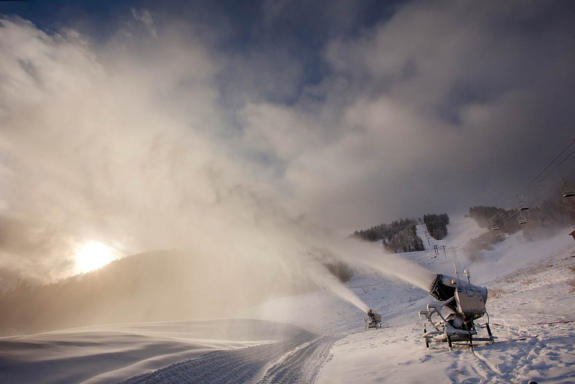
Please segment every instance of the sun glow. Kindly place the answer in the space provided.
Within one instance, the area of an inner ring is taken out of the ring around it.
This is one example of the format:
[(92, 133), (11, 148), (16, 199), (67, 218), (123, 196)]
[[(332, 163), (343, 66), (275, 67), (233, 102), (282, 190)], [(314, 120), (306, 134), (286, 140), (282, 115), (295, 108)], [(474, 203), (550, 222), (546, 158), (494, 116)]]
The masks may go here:
[(119, 252), (115, 250), (115, 249), (97, 241), (89, 241), (80, 246), (77, 250), (75, 256), (75, 265), (77, 273), (86, 273), (100, 268), (119, 258)]

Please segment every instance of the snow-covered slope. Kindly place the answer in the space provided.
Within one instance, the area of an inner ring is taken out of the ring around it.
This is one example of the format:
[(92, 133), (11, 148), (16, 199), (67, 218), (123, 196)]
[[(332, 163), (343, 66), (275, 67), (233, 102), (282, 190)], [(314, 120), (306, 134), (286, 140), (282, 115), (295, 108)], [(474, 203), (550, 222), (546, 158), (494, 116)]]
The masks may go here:
[[(130, 379), (129, 383), (150, 382), (206, 382), (213, 383), (246, 382), (260, 378), (262, 369), (298, 346), (317, 340), (317, 336), (293, 326), (256, 320), (212, 320), (208, 321), (131, 324), (82, 328), (24, 336), (0, 338), (0, 383), (115, 383)], [(201, 381), (200, 377), (205, 377), (207, 381)]]
[(450, 223), (448, 237), (437, 244), (446, 246), (447, 252), (438, 254), (431, 249), (401, 255), (437, 273), (454, 274), (453, 265), (471, 270), (472, 282), (487, 286), (490, 292), (487, 307), (496, 340), (494, 344), (477, 346), (473, 352), (461, 346), (452, 351), (442, 344), (426, 349), (422, 339), (423, 324), (417, 313), (433, 300), (425, 291), (398, 280), (386, 279), (377, 274), (359, 273), (346, 285), (368, 305), (383, 315), (384, 328), (366, 331), (364, 327), (364, 313), (325, 290), (276, 299), (238, 313), (238, 317), (259, 320), (225, 320), (112, 325), (0, 339), (0, 382), (37, 383), (75, 382), (182, 383), (419, 383), (423, 382), (486, 383), (526, 383), (531, 380), (541, 383), (573, 383), (575, 374), (575, 242), (564, 231), (544, 240), (531, 241), (519, 232), (481, 254), (480, 260), (468, 261), (461, 250), (468, 239), (478, 236), (484, 231), (468, 218), (459, 218)]
[[(395, 297), (386, 300), (386, 289), (382, 287), (380, 308), (392, 309), (383, 312), (387, 327), (381, 330), (354, 333), (338, 341), (332, 350), (332, 358), (320, 373), (318, 383), (418, 383), (422, 382), (485, 383), (526, 383), (530, 381), (550, 383), (575, 383), (575, 247), (575, 243), (568, 235), (569, 231), (564, 231), (551, 238), (537, 241), (529, 241), (519, 232), (483, 254), (482, 261), (472, 263), (460, 258), (459, 263), (470, 269), (475, 283), (487, 284), (489, 296), (487, 307), (497, 341), (493, 344), (477, 347), (473, 353), (466, 347), (451, 352), (444, 345), (426, 349), (422, 339), (423, 322), (418, 321), (417, 311), (432, 299), (427, 295), (412, 297), (407, 289), (399, 300)], [(457, 253), (435, 256), (433, 252), (420, 252), (407, 255), (436, 271), (452, 274), (451, 258), (456, 257)], [(454, 233), (446, 239), (444, 245), (457, 249), (462, 247), (467, 236), (472, 237), (482, 233), (468, 223), (467, 228)], [(378, 296), (371, 285), (371, 297)]]

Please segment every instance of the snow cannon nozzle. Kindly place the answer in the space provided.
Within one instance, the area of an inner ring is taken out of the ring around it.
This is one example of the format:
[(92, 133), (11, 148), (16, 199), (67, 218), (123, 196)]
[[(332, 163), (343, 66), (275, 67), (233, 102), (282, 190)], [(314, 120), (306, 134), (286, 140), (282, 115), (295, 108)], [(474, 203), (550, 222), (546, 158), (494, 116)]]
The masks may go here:
[(380, 316), (381, 318), (381, 315), (374, 310), (370, 308), (367, 312), (367, 315), (370, 317), (375, 317)]
[(446, 305), (454, 311), (461, 314), (466, 318), (471, 320), (482, 316), (485, 312), (485, 306), (487, 299), (487, 288), (474, 285), (466, 281), (455, 278), (447, 275), (437, 274), (433, 282), (429, 291), (430, 295), (440, 301), (445, 302), (449, 301)]

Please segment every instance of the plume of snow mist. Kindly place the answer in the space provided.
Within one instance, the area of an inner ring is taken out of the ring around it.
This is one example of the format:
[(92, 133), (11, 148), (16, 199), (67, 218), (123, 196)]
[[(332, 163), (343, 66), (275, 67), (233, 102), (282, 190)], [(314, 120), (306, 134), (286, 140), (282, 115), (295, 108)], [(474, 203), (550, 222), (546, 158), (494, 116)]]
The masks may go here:
[[(218, 65), (210, 49), (185, 33), (168, 33), (158, 28), (153, 39), (141, 42), (135, 34), (121, 33), (106, 44), (95, 46), (75, 33), (47, 34), (28, 22), (0, 20), (0, 76), (4, 81), (0, 82), (0, 180), (3, 214), (53, 230), (43, 243), (42, 264), (30, 255), (27, 238), (9, 249), (0, 243), (0, 270), (11, 260), (22, 266), (18, 276), (50, 276), (50, 280), (70, 276), (74, 263), (66, 244), (96, 240), (107, 245), (120, 244), (123, 255), (157, 249), (178, 249), (178, 255), (158, 254), (122, 260), (101, 273), (109, 278), (110, 302), (92, 310), (88, 321), (157, 320), (161, 319), (224, 316), (272, 296), (301, 292), (302, 280), (328, 290), (365, 312), (368, 306), (324, 268), (309, 250), (326, 249), (331, 255), (342, 255), (348, 265), (374, 269), (384, 274), (396, 276), (422, 287), (428, 277), (426, 271), (391, 255), (375, 254), (373, 247), (334, 237), (286, 214), (280, 189), (245, 152), (235, 126), (228, 126), (218, 93)], [(73, 281), (70, 285), (92, 293), (99, 279), (87, 277)], [(45, 301), (44, 307), (62, 302), (68, 285), (60, 286), (52, 304)], [(53, 325), (76, 313), (53, 310)], [(47, 308), (29, 308), (22, 313), (36, 313)], [(60, 234), (70, 237), (69, 241), (56, 241)], [(67, 325), (76, 325), (83, 320), (73, 319)], [(13, 308), (1, 308), (9, 313)]]
[(426, 291), (429, 291), (434, 278), (435, 274), (423, 267), (415, 263), (394, 254), (385, 254), (378, 257), (371, 255), (367, 255), (361, 258), (361, 264), (368, 268), (370, 268), (383, 275), (389, 277), (395, 277), (413, 285)]
[(316, 263), (309, 265), (309, 271), (310, 277), (316, 285), (328, 290), (340, 298), (353, 305), (363, 312), (365, 313), (370, 309), (354, 292), (341, 282), (324, 267)]
[(338, 244), (336, 256), (350, 265), (353, 265), (361, 269), (374, 271), (383, 276), (389, 278), (397, 278), (401, 280), (424, 290), (428, 292), (435, 277), (434, 273), (414, 262), (406, 259), (398, 255), (387, 252), (383, 252), (380, 246), (353, 239), (346, 239)]
[[(312, 284), (329, 290), (364, 311), (367, 306), (309, 255), (310, 248), (329, 246), (330, 239), (323, 240), (303, 222), (294, 220), (281, 208), (281, 197), (258, 165), (243, 155), (218, 103), (217, 66), (208, 48), (185, 33), (164, 34), (159, 28), (154, 40), (138, 41), (137, 35), (122, 32), (108, 43), (96, 46), (75, 33), (49, 34), (22, 20), (0, 20), (0, 47), (4, 48), (0, 65), (0, 115), (0, 184), (3, 188), (3, 214), (71, 237), (70, 241), (42, 242), (54, 252), (42, 252), (43, 257), (54, 258), (53, 262), (40, 264), (30, 257), (28, 247), (0, 248), (0, 271), (11, 259), (24, 267), (17, 272), (25, 279), (33, 275), (49, 276), (44, 283), (74, 274), (74, 255), (66, 245), (97, 240), (105, 245), (120, 244), (123, 255), (159, 249), (177, 249), (179, 253), (149, 253), (121, 260), (100, 273), (110, 281), (100, 308), (94, 304), (84, 319), (76, 317), (71, 304), (61, 308), (56, 301), (65, 301), (66, 290), (93, 292), (99, 271), (71, 282), (54, 288), (58, 300), (46, 301), (38, 311), (52, 314), (49, 326), (78, 325), (84, 321), (95, 322), (224, 316), (274, 295), (288, 295)], [(33, 312), (22, 299), (21, 319)], [(38, 326), (47, 325), (38, 319)]]

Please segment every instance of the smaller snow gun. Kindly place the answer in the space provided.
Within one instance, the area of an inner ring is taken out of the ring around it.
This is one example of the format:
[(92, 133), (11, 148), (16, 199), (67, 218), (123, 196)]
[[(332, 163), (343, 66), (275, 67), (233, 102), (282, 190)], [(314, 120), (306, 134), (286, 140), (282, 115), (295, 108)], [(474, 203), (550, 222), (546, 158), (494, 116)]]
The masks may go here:
[(381, 328), (382, 326), (382, 316), (376, 312), (371, 309), (369, 309), (367, 313), (367, 317), (365, 320), (365, 328), (366, 330), (370, 328)]
[[(425, 310), (419, 312), (420, 317), (425, 316), (427, 322), (424, 327), (424, 336), (426, 347), (429, 347), (431, 341), (440, 342), (447, 342), (451, 350), (454, 342), (464, 342), (473, 348), (473, 341), (494, 341), (489, 324), (489, 317), (485, 307), (488, 293), (486, 288), (473, 285), (469, 282), (465, 282), (449, 276), (437, 274), (429, 291), (430, 295), (440, 301), (429, 304)], [(478, 328), (486, 328), (489, 337), (476, 337)], [(484, 316), (487, 315), (487, 323), (475, 326), (474, 321)], [(432, 326), (432, 330), (428, 332), (427, 323)]]

